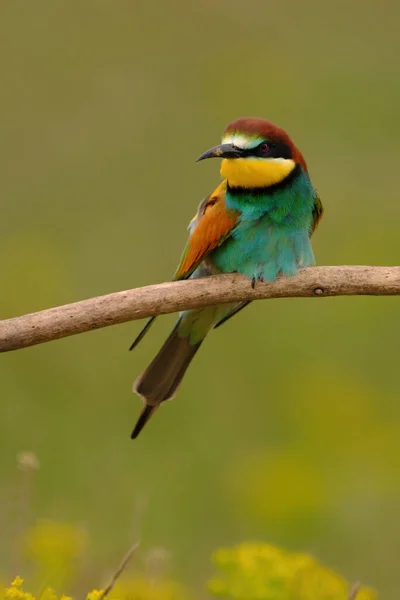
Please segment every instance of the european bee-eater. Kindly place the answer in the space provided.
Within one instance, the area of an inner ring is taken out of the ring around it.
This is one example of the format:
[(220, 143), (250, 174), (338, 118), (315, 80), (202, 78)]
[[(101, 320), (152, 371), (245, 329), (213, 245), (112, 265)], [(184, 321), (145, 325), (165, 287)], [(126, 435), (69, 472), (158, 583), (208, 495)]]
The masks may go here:
[[(249, 278), (254, 288), (255, 281), (273, 281), (279, 276), (294, 276), (299, 269), (315, 264), (310, 238), (323, 214), (323, 207), (310, 178), (304, 157), (284, 130), (265, 120), (254, 118), (241, 118), (227, 125), (221, 143), (199, 156), (198, 161), (214, 157), (222, 159), (220, 172), (223, 180), (216, 190), (201, 202), (195, 216), (189, 224), (189, 238), (173, 280), (208, 276), (212, 274), (237, 272)], [(190, 363), (209, 331), (225, 322), (250, 302), (243, 302), (182, 311), (174, 328), (157, 355), (135, 382), (134, 391), (141, 396), (145, 403), (131, 437), (136, 438), (145, 424), (162, 402), (173, 398)], [(152, 317), (131, 346), (132, 350), (142, 338), (153, 321)]]

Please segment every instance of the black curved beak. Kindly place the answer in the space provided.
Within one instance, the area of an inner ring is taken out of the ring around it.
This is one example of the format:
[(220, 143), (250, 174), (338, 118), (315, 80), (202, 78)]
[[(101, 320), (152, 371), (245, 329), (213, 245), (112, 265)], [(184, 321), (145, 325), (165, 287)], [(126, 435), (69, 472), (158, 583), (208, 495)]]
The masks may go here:
[(198, 157), (196, 161), (197, 162), (210, 158), (238, 158), (242, 156), (242, 151), (238, 148), (230, 144), (223, 144), (216, 146), (205, 152)]

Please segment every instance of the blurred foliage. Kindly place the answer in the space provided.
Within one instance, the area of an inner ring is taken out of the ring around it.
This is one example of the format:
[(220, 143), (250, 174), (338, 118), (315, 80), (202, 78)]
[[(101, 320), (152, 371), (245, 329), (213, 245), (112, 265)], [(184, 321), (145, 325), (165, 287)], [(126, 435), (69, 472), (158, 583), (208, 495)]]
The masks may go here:
[(70, 525), (46, 521), (39, 521), (27, 534), (24, 546), (25, 552), (28, 559), (35, 565), (36, 571), (35, 579), (39, 582), (46, 581), (51, 573), (52, 585), (58, 588), (65, 582), (72, 579), (78, 567), (77, 563), (87, 545), (87, 536), (86, 531), (79, 527), (71, 527)]
[[(88, 541), (86, 531), (79, 526), (48, 521), (37, 523), (23, 534), (19, 548), (20, 555), (19, 565), (22, 570), (28, 573), (26, 580), (30, 588), (38, 590), (32, 594), (23, 590), (23, 580), (18, 576), (9, 588), (4, 588), (4, 600), (65, 600), (69, 600), (70, 595), (81, 597), (84, 589), (92, 577), (92, 569), (85, 563), (85, 551)], [(145, 563), (134, 571), (123, 573), (122, 577), (118, 579), (109, 596), (110, 599), (130, 598), (134, 600), (189, 600), (190, 595), (185, 586), (178, 582), (170, 580), (164, 573), (168, 555), (163, 549), (152, 548), (145, 556)], [(87, 595), (87, 600), (100, 600), (103, 591), (95, 590)], [(60, 593), (66, 589), (75, 591), (67, 596)], [(106, 572), (110, 572), (108, 564)], [(110, 580), (111, 575), (105, 575)], [(100, 578), (104, 580), (104, 573)]]
[[(127, 599), (134, 600), (189, 600), (189, 596), (184, 591), (182, 587), (174, 583), (165, 583), (158, 585), (146, 580), (140, 578), (124, 583), (116, 587), (108, 597), (113, 600)], [(38, 595), (34, 595), (23, 590), (23, 579), (17, 577), (12, 583), (10, 587), (6, 588), (3, 596), (4, 600), (72, 600), (70, 596), (58, 595), (51, 587), (45, 587)], [(94, 590), (87, 595), (86, 600), (101, 600), (102, 594), (102, 590)]]
[[(208, 587), (211, 594), (238, 600), (349, 600), (351, 587), (343, 578), (320, 564), (310, 554), (289, 552), (274, 546), (261, 543), (244, 543), (236, 547), (219, 549), (213, 554), (213, 561), (222, 573), (210, 582)], [(16, 577), (10, 587), (4, 589), (3, 600), (69, 600), (69, 596), (60, 595), (60, 590), (70, 589), (72, 584), (77, 591), (72, 596), (82, 596), (82, 587), (85, 583), (84, 567), (78, 567), (87, 538), (80, 528), (65, 524), (47, 522), (38, 524), (25, 534), (25, 543), (29, 549), (28, 555), (34, 567), (30, 585), (41, 591), (32, 594), (24, 591), (22, 578)], [(133, 600), (188, 600), (192, 595), (183, 585), (165, 578), (160, 569), (167, 555), (159, 549), (154, 549), (147, 558), (147, 567), (153, 561), (152, 569), (134, 574), (129, 573), (130, 565), (126, 566), (127, 572), (122, 574), (109, 594), (110, 600), (129, 598)], [(357, 600), (377, 600), (377, 594), (372, 590), (363, 586), (357, 593)], [(94, 590), (87, 595), (87, 600), (101, 600), (103, 591)], [(158, 563), (158, 568), (154, 569), (154, 558)]]
[[(308, 554), (300, 553), (293, 553), (265, 544), (254, 544), (246, 543), (233, 548), (221, 549), (214, 553), (214, 562), (222, 570), (222, 575), (209, 583), (209, 588), (212, 593), (217, 596), (227, 597), (236, 600), (348, 600), (350, 596), (351, 586), (341, 577), (329, 569), (321, 565)], [(378, 595), (372, 590), (361, 586), (357, 594), (357, 600), (376, 600)]]
[[(186, 228), (198, 202), (219, 183), (218, 161), (195, 165), (197, 155), (216, 144), (227, 122), (244, 114), (268, 118), (285, 128), (303, 151), (326, 211), (312, 244), (319, 264), (395, 264), (399, 262), (398, 133), (400, 125), (400, 10), (398, 2), (304, 0), (273, 3), (264, 0), (128, 1), (6, 0), (0, 3), (1, 94), (0, 147), (2, 200), (0, 226), (1, 284), (0, 319), (92, 296), (170, 279), (186, 240)], [(351, 580), (369, 581), (388, 600), (398, 600), (400, 418), (397, 329), (399, 298), (301, 299), (254, 303), (208, 339), (188, 373), (176, 399), (161, 409), (136, 443), (128, 439), (141, 405), (131, 392), (132, 382), (157, 350), (172, 325), (173, 317), (162, 318), (134, 353), (126, 351), (142, 324), (131, 323), (1, 356), (0, 367), (1, 418), (0, 423), (0, 564), (12, 572), (15, 539), (38, 518), (77, 523), (90, 537), (81, 559), (99, 569), (116, 562), (132, 538), (167, 548), (173, 557), (171, 577), (200, 590), (212, 548), (246, 539), (265, 539), (291, 550), (304, 549)], [(15, 470), (15, 455), (26, 450), (40, 459), (40, 468)]]

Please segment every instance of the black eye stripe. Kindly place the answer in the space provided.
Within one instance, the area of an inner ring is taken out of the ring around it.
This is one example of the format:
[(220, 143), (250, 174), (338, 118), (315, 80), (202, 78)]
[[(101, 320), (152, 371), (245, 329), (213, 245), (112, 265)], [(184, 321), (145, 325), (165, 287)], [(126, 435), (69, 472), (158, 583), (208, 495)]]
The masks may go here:
[[(242, 156), (245, 157), (273, 158), (279, 158), (292, 159), (292, 152), (290, 147), (280, 142), (265, 140), (263, 140), (257, 147), (249, 149), (242, 150)], [(263, 147), (266, 143), (268, 146), (268, 151), (264, 151)]]

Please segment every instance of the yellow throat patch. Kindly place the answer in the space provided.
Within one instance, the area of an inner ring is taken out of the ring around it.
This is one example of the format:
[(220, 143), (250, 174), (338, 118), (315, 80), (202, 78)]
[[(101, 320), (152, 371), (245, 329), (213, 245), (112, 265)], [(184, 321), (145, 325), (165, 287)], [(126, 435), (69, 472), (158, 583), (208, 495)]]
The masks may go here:
[(222, 160), (220, 174), (227, 180), (229, 185), (233, 187), (240, 187), (249, 188), (270, 186), (281, 182), (292, 172), (296, 165), (292, 159), (276, 158), (263, 159), (253, 158), (238, 158), (236, 159), (226, 159)]

